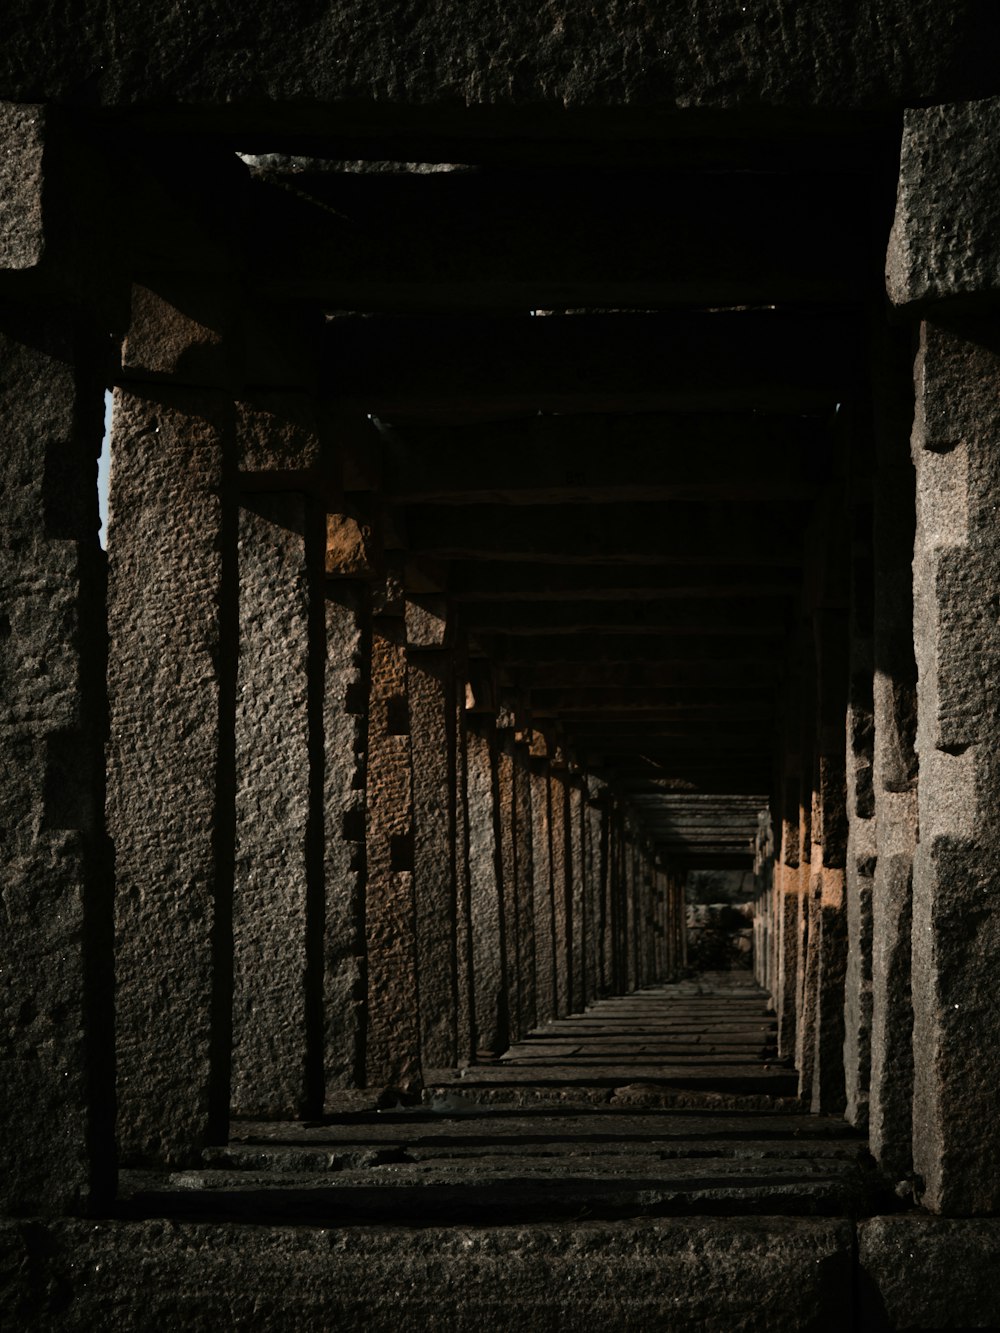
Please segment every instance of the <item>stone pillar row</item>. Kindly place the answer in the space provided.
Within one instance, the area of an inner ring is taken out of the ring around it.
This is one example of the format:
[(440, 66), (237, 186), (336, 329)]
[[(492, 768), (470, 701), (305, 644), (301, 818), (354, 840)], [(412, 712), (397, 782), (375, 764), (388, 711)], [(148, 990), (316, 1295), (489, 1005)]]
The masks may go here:
[(111, 642), (108, 824), (116, 849), (119, 1144), (125, 1161), (180, 1163), (228, 1134), (229, 1117), (292, 1118), (333, 1110), (353, 1088), (415, 1097), (437, 1072), (496, 1057), (535, 1026), (583, 1008), (599, 996), (661, 982), (683, 967), (681, 883), (656, 861), (629, 809), (601, 780), (580, 770), (558, 738), (496, 702), (488, 663), (467, 660), (451, 626), (445, 597), (408, 588), (404, 550), (394, 549), (374, 491), (343, 493), (347, 426), (302, 388), (233, 385), (231, 349), (200, 307), (198, 319), (152, 287), (136, 289), (114, 412), (109, 604)]

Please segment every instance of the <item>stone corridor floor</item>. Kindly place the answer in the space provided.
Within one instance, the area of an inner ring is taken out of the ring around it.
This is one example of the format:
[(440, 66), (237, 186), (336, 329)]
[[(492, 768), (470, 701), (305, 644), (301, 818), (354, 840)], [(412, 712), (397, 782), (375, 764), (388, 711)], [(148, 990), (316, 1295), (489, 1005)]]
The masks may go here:
[(229, 1146), (206, 1150), (201, 1166), (163, 1176), (131, 1171), (122, 1178), (123, 1215), (312, 1223), (478, 1224), (710, 1215), (856, 1216), (878, 1210), (879, 1185), (870, 1168), (864, 1141), (839, 1118), (805, 1115), (795, 1095), (796, 1074), (775, 1058), (773, 1017), (749, 974), (719, 973), (606, 1000), (533, 1032), (496, 1062), (434, 1075), (419, 1106), (375, 1106), (370, 1095), (345, 1093), (343, 1110), (320, 1121), (297, 1123), (234, 1122)]

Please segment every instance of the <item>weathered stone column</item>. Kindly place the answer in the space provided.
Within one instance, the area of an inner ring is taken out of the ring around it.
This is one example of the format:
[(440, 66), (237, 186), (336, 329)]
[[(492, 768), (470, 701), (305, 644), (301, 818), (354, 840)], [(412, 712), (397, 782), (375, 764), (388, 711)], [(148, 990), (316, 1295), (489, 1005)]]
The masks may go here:
[(570, 915), (569, 902), (571, 865), (568, 844), (568, 798), (565, 769), (559, 752), (550, 762), (550, 815), (554, 932), (554, 965), (557, 1017), (566, 1016), (570, 1011)]
[(876, 388), (878, 472), (875, 487), (874, 548), (874, 787), (876, 854), (872, 899), (872, 1053), (868, 1140), (874, 1157), (896, 1181), (906, 1180), (912, 1169), (913, 1032), (911, 989), (912, 876), (917, 834), (917, 712), (913, 614), (913, 559), (915, 528), (915, 480), (909, 441), (913, 408), (909, 338), (884, 338), (874, 383)]
[(917, 491), (914, 621), (918, 673), (919, 837), (913, 869), (914, 1167), (923, 1184), (922, 1203), (936, 1211), (992, 1212), (1000, 1208), (1000, 1158), (993, 1072), (1000, 1066), (1000, 1030), (996, 1001), (996, 960), (1000, 953), (1000, 913), (991, 890), (1000, 869), (1000, 777), (995, 758), (1000, 745), (1000, 712), (992, 685), (1000, 670), (1000, 638), (993, 609), (1000, 580), (1000, 547), (995, 520), (1000, 493), (1000, 363), (995, 320), (950, 327), (924, 323), (916, 372), (918, 392), (913, 444)]
[[(994, 889), (1000, 868), (1000, 708), (995, 683), (1000, 673), (1000, 639), (996, 610), (1000, 571), (997, 508), (1000, 501), (1000, 252), (998, 244), (996, 144), (1000, 130), (1000, 99), (906, 113), (897, 208), (888, 260), (888, 289), (896, 304), (932, 312), (921, 328), (915, 371), (916, 408), (912, 439), (917, 513), (914, 565), (914, 639), (918, 672), (916, 750), (919, 756), (919, 840), (913, 862), (912, 980), (914, 1087), (912, 1143), (917, 1199), (936, 1212), (974, 1214), (1000, 1211), (1000, 1132), (996, 1112), (995, 1070), (1000, 1066), (1000, 1024), (996, 999), (996, 961), (1000, 948), (1000, 914)], [(899, 800), (895, 822), (894, 894), (883, 930), (904, 915), (908, 812)], [(905, 708), (895, 732), (887, 728), (887, 742), (906, 737)], [(911, 767), (903, 744), (899, 746), (898, 778)], [(905, 676), (900, 681), (900, 702), (907, 700)]]
[(366, 992), (365, 895), (366, 864), (365, 823), (370, 653), (369, 594), (367, 585), (344, 575), (344, 564), (337, 554), (335, 542), (333, 557), (328, 543), (325, 613), (324, 792), (324, 866), (325, 912), (323, 1005), (325, 1082), (328, 1095), (340, 1089), (363, 1087), (365, 1075)]
[(457, 921), (455, 783), (453, 661), (446, 649), (447, 609), (442, 598), (410, 598), (407, 602), (408, 681), (412, 738), (414, 818), (414, 884), (416, 907), (418, 981), (420, 1014), (421, 1051), (425, 1069), (446, 1069), (457, 1064), (457, 1004), (456, 925)]
[(532, 875), (536, 989), (536, 1023), (542, 1024), (550, 1021), (556, 1015), (555, 939), (550, 808), (551, 790), (547, 759), (544, 755), (544, 741), (536, 731), (532, 736), (530, 762), (531, 813), (532, 821)]
[(586, 890), (584, 868), (584, 823), (585, 795), (582, 776), (574, 773), (567, 783), (567, 865), (568, 885), (567, 890), (569, 925), (570, 977), (568, 1003), (571, 1011), (578, 1012), (584, 1008), (586, 985), (585, 979), (587, 923), (586, 916)]
[(537, 1023), (536, 942), (534, 883), (534, 849), (529, 746), (522, 731), (518, 731), (515, 738), (513, 782), (514, 788), (515, 861), (517, 918), (519, 941), (518, 955), (521, 969), (519, 983), (521, 1032), (529, 1032)]
[[(786, 749), (781, 795), (782, 818), (778, 854), (775, 870), (776, 919), (774, 1000), (778, 1025), (778, 1055), (784, 1059), (795, 1056), (797, 1020), (797, 996), (796, 985), (798, 953), (799, 873), (800, 838), (799, 826), (800, 810), (799, 801), (801, 760), (797, 744), (793, 753)], [(791, 745), (792, 728), (789, 724), (785, 746)]]
[(514, 776), (514, 716), (507, 710), (501, 710), (497, 720), (495, 761), (497, 794), (496, 807), (500, 853), (500, 880), (502, 888), (505, 954), (504, 967), (507, 989), (508, 1037), (511, 1042), (519, 1040), (524, 1031), (521, 1020), (522, 1002), (522, 967), (519, 910), (517, 895), (517, 864), (518, 856)]
[[(0, 1212), (36, 1214), (105, 1206), (114, 1186), (111, 870), (103, 819), (103, 747), (107, 716), (104, 698), (104, 559), (97, 540), (96, 462), (101, 440), (103, 372), (100, 335), (67, 309), (27, 307), (24, 284), (19, 302), (0, 300), (0, 411), (2, 415), (0, 606), (0, 712), (4, 761), (0, 790), (0, 862), (3, 878), (4, 928), (0, 954), (3, 1054), (0, 1063)], [(11, 272), (26, 285), (45, 245), (41, 200), (45, 122), (41, 107), (0, 105), (0, 126), (7, 156), (0, 160), (0, 193), (5, 205), (0, 231), (0, 290)]]
[(377, 594), (371, 634), (371, 687), (369, 716), (367, 803), (366, 822), (367, 878), (365, 915), (367, 950), (367, 999), (366, 1082), (369, 1087), (389, 1087), (411, 1092), (421, 1084), (420, 1036), (417, 997), (417, 936), (413, 878), (414, 846), (410, 724), (402, 586), (391, 569), (383, 591)]
[(818, 787), (816, 795), (813, 847), (818, 850), (811, 890), (814, 912), (809, 946), (816, 960), (814, 1054), (811, 1106), (814, 1113), (838, 1113), (844, 1110), (845, 975), (847, 955), (847, 927), (845, 901), (845, 872), (847, 841), (844, 738), (847, 683), (847, 612), (827, 608), (817, 616)]
[(465, 747), (469, 869), (475, 1045), (479, 1058), (498, 1058), (510, 1044), (507, 978), (505, 962), (505, 927), (502, 896), (501, 865), (496, 805), (497, 791), (495, 768), (495, 726), (487, 715), (467, 716)]
[(235, 868), (233, 898), (233, 1011), (231, 1109), (236, 1114), (284, 1117), (320, 1112), (323, 1102), (323, 714), (325, 637), (324, 602), (325, 521), (319, 504), (302, 493), (302, 477), (320, 466), (322, 450), (320, 421), (313, 401), (304, 394), (263, 392), (245, 398), (236, 405), (236, 460), (239, 471), (238, 572), (240, 583), (234, 741), (235, 817)]
[(120, 1146), (126, 1160), (188, 1161), (205, 1143), (227, 1137), (232, 1016), (232, 910), (234, 827), (234, 732), (237, 626), (237, 524), (234, 414), (230, 392), (211, 388), (181, 388), (148, 382), (171, 374), (187, 355), (204, 380), (224, 384), (228, 369), (223, 339), (147, 289), (136, 288), (123, 362), (131, 383), (115, 393), (109, 559), (109, 670), (108, 827), (116, 848), (116, 1022)]
[(321, 751), (315, 743), (321, 735), (323, 631), (323, 562), (325, 543), (324, 516), (299, 493), (243, 493), (239, 521), (239, 637), (235, 729), (235, 873), (233, 897), (233, 1038), (231, 1108), (234, 1114), (287, 1118), (318, 1112), (322, 1104), (322, 1053), (318, 1040), (322, 977), (315, 944), (322, 939), (323, 844), (313, 791), (322, 778)]
[(872, 895), (876, 856), (875, 798), (873, 783), (873, 760), (874, 756), (872, 515), (870, 503), (856, 503), (852, 509), (850, 649), (846, 739), (846, 790), (848, 823), (846, 865), (847, 956), (845, 978), (844, 1027), (845, 1114), (850, 1123), (862, 1129), (867, 1127), (870, 1083), (872, 1003)]

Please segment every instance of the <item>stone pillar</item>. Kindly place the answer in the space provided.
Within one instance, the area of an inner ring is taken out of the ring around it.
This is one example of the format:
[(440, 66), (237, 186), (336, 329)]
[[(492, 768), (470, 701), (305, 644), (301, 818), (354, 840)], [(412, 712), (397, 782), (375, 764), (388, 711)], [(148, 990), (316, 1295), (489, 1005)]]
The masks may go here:
[(466, 792), (468, 819), (468, 840), (475, 1046), (478, 1057), (488, 1059), (499, 1057), (510, 1045), (507, 979), (505, 961), (505, 928), (502, 896), (501, 863), (496, 805), (497, 787), (495, 768), (495, 727), (487, 717), (469, 717), (466, 735)]
[(407, 603), (408, 679), (412, 737), (414, 817), (414, 883), (416, 906), (418, 978), (421, 1048), (425, 1069), (446, 1069), (457, 1064), (456, 876), (455, 765), (453, 720), (453, 663), (445, 649), (446, 613), (443, 605), (412, 599)]
[[(207, 1143), (227, 1138), (231, 1033), (234, 738), (237, 613), (236, 518), (232, 401), (221, 391), (147, 386), (121, 388), (115, 395), (109, 558), (109, 669), (108, 827), (116, 849), (116, 1017), (120, 1147), (125, 1159), (186, 1163)], [(147, 329), (154, 347), (172, 335), (175, 347), (192, 335), (185, 318), (145, 292), (136, 302), (140, 330)], [(129, 358), (134, 368), (143, 357), (134, 337)]]
[(410, 726), (402, 594), (390, 573), (385, 609), (372, 620), (366, 833), (367, 858), (366, 921), (367, 965), (367, 1003), (366, 1082), (368, 1087), (385, 1087), (413, 1092), (421, 1083), (417, 978), (416, 918), (413, 880), (414, 846)]
[(847, 612), (828, 608), (817, 615), (817, 764), (818, 780), (814, 809), (813, 847), (820, 852), (814, 862), (811, 895), (814, 908), (809, 946), (816, 963), (814, 1048), (811, 1105), (814, 1113), (842, 1113), (845, 1103), (844, 1048), (845, 975), (847, 955), (847, 929), (845, 899), (845, 873), (847, 842), (844, 733), (848, 668), (847, 661)]
[(582, 777), (575, 773), (567, 783), (567, 854), (570, 978), (568, 1002), (571, 1011), (580, 1012), (585, 1006), (585, 990), (586, 943), (588, 926), (586, 918), (586, 890), (584, 868), (584, 823), (585, 795)]
[[(0, 791), (4, 926), (0, 955), (3, 1054), (0, 1063), (0, 1211), (19, 1213), (71, 1212), (105, 1205), (114, 1187), (113, 986), (110, 866), (103, 812), (105, 708), (104, 557), (97, 539), (96, 460), (100, 450), (103, 386), (100, 339), (67, 310), (30, 307), (5, 300), (0, 303), (0, 338), (2, 433), (0, 560), (0, 691), (4, 760)], [(45, 115), (40, 107), (0, 106), (6, 157), (0, 161), (0, 191), (5, 207), (0, 240), (0, 269), (30, 270), (43, 243), (40, 202)]]
[(639, 970), (640, 888), (639, 859), (635, 829), (626, 823), (625, 864), (626, 923), (626, 952), (627, 988), (630, 993), (636, 990), (640, 983)]
[(534, 922), (536, 1022), (543, 1025), (555, 1017), (557, 1007), (555, 965), (555, 927), (553, 889), (550, 807), (551, 791), (547, 760), (543, 755), (535, 753), (540, 744), (536, 732), (532, 740), (529, 775), (531, 796), (533, 917)]
[[(906, 112), (897, 205), (887, 262), (887, 288), (893, 301), (913, 313), (932, 312), (920, 330), (912, 452), (916, 473), (913, 634), (917, 667), (918, 841), (912, 863), (913, 1163), (917, 1199), (935, 1212), (970, 1215), (1000, 1211), (1000, 1163), (995, 1078), (1000, 1048), (996, 987), (1000, 918), (994, 889), (1000, 864), (1000, 804), (997, 599), (1000, 546), (997, 533), (1000, 451), (998, 303), (1000, 299), (996, 147), (1000, 126), (1000, 99), (992, 99)], [(889, 615), (888, 636), (876, 649), (876, 776), (880, 846), (875, 891), (875, 1033), (873, 1039), (872, 1143), (885, 1165), (897, 1170), (906, 1163), (898, 1143), (903, 1122), (890, 1085), (890, 1062), (898, 1045), (881, 1052), (880, 1008), (890, 1043), (906, 1032), (905, 937), (909, 860), (914, 828), (909, 674), (900, 621), (906, 602), (899, 581), (906, 515), (880, 493), (879, 584)], [(893, 423), (881, 435), (887, 484), (899, 455), (890, 449), (900, 433)]]
[(913, 954), (912, 969), (914, 1081), (913, 1154), (924, 1206), (938, 1212), (988, 1213), (1000, 1210), (1000, 1148), (994, 1071), (1000, 1066), (1000, 1024), (996, 1001), (996, 960), (1000, 952), (1000, 911), (993, 890), (1000, 868), (1000, 767), (1000, 704), (993, 684), (1000, 673), (1000, 637), (995, 609), (1000, 576), (997, 506), (1000, 496), (1000, 358), (995, 318), (952, 325), (923, 324), (916, 371), (917, 406), (912, 445), (918, 493), (914, 576), (914, 632), (918, 670), (919, 838), (913, 868)]
[(801, 761), (797, 744), (793, 753), (786, 749), (781, 795), (782, 818), (778, 854), (775, 870), (776, 923), (774, 1000), (778, 1026), (778, 1055), (783, 1059), (795, 1057), (797, 1021), (797, 999), (796, 982), (798, 959), (799, 867), (800, 843), (799, 820), (800, 765)]
[(554, 930), (554, 964), (556, 999), (556, 1017), (565, 1017), (570, 1011), (570, 924), (569, 903), (571, 863), (568, 852), (568, 798), (564, 767), (550, 767), (550, 813)]
[(323, 828), (314, 792), (322, 780), (322, 725), (324, 632), (323, 569), (325, 530), (322, 514), (299, 493), (243, 493), (239, 521), (239, 637), (235, 729), (235, 873), (233, 897), (233, 1033), (231, 1110), (236, 1115), (285, 1118), (318, 1113), (322, 1105), (322, 1055), (319, 1026), (322, 998)]
[(846, 868), (847, 959), (845, 977), (844, 1029), (845, 1116), (856, 1128), (867, 1129), (870, 1081), (872, 1002), (872, 895), (876, 858), (875, 797), (873, 783), (874, 742), (872, 514), (869, 504), (856, 504), (852, 512), (850, 647), (846, 740), (846, 789), (848, 822)]
[(325, 903), (323, 1009), (325, 1086), (327, 1098), (341, 1089), (363, 1087), (365, 1078), (366, 992), (365, 894), (366, 864), (365, 834), (370, 642), (367, 587), (362, 582), (340, 579), (338, 564), (330, 564), (328, 552), (325, 628), (326, 651), (323, 730), (324, 750), (324, 871)]
[(505, 954), (504, 963), (507, 991), (508, 1041), (518, 1041), (524, 1032), (521, 1019), (522, 1003), (522, 966), (517, 893), (517, 858), (514, 771), (514, 716), (504, 710), (498, 719), (497, 741), (495, 758), (497, 795), (496, 808), (500, 853), (500, 880), (502, 888)]
[(474, 958), (472, 919), (469, 792), (468, 773), (468, 742), (466, 733), (467, 673), (465, 660), (455, 663), (454, 694), (451, 728), (456, 765), (455, 776), (455, 811), (456, 923), (455, 927), (457, 1004), (456, 1015), (456, 1043), (458, 1064), (462, 1067), (475, 1061), (475, 1029)]
[(874, 547), (874, 789), (876, 852), (872, 897), (872, 1052), (868, 1142), (875, 1160), (898, 1182), (912, 1172), (913, 1020), (911, 993), (912, 874), (917, 835), (916, 676), (913, 616), (913, 560), (915, 529), (915, 481), (909, 442), (913, 414), (910, 339), (883, 337), (874, 380), (876, 389), (878, 470), (875, 486)]
[(516, 897), (521, 975), (519, 983), (521, 1032), (528, 1032), (537, 1025), (536, 941), (534, 882), (534, 846), (529, 747), (521, 732), (517, 734), (514, 755), (514, 802)]

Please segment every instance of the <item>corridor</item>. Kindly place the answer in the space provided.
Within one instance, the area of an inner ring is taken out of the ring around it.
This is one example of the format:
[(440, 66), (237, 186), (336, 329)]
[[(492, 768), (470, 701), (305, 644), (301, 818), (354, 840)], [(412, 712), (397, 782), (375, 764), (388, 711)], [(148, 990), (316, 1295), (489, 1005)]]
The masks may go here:
[(796, 1076), (775, 1057), (773, 1016), (747, 973), (715, 974), (597, 1002), (584, 1012), (535, 1030), (493, 1065), (438, 1074), (415, 1104), (377, 1105), (373, 1095), (343, 1094), (343, 1108), (319, 1121), (287, 1123), (235, 1120), (228, 1147), (204, 1149), (200, 1168), (152, 1178), (142, 1171), (125, 1173), (123, 1215), (324, 1223), (452, 1225), (626, 1219), (687, 1215), (862, 1215), (878, 1206), (879, 1189), (868, 1167), (864, 1138), (838, 1117), (807, 1116), (795, 1095)]

